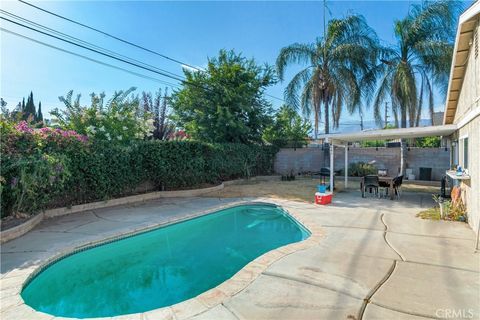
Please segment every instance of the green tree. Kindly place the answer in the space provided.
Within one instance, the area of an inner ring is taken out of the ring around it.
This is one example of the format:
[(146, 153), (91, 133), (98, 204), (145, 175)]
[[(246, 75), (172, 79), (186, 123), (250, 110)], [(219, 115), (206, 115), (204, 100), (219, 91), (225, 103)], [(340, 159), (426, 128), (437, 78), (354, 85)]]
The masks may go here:
[(19, 110), (22, 114), (22, 118), (23, 120), (23, 115), (25, 111), (25, 98), (23, 98), (20, 106), (20, 110)]
[(36, 121), (36, 108), (34, 103), (33, 92), (31, 92), (27, 99), (27, 101), (24, 107), (23, 112), (23, 120), (30, 121), (28, 122), (35, 121)]
[(173, 116), (179, 126), (183, 128), (192, 138), (208, 142), (227, 142), (256, 143), (261, 142), (263, 129), (270, 123), (270, 115), (271, 106), (265, 99), (263, 95), (265, 88), (275, 83), (274, 70), (268, 66), (260, 66), (252, 59), (248, 59), (232, 51), (220, 50), (218, 57), (209, 59), (206, 71), (194, 71), (184, 70), (185, 76), (184, 87), (173, 94), (172, 99)]
[(326, 33), (323, 38), (318, 38), (315, 43), (307, 44), (295, 43), (286, 47), (282, 48), (276, 62), (277, 70), (282, 81), (284, 80), (286, 66), (295, 63), (307, 66), (294, 76), (285, 89), (285, 98), (288, 104), (297, 109), (301, 108), (306, 115), (314, 114), (314, 121), (315, 137), (317, 137), (319, 123), (323, 111), (325, 129), (325, 133), (330, 133), (330, 119), (333, 127), (338, 127), (342, 108), (345, 104), (351, 114), (360, 108), (362, 96), (369, 97), (374, 90), (375, 78), (370, 71), (376, 63), (380, 46), (376, 34), (367, 24), (364, 18), (358, 15), (352, 15), (342, 19), (333, 19), (329, 21)]
[(41, 106), (41, 102), (39, 102), (39, 105), (38, 110), (36, 116), (36, 122), (43, 122), (43, 116)]
[[(380, 79), (373, 103), (374, 115), (377, 122), (382, 123), (381, 114), (382, 104), (387, 98), (391, 100), (392, 110), (396, 125), (406, 129), (408, 118), (410, 127), (418, 126), (422, 111), (424, 96), (428, 97), (428, 103), (431, 116), (433, 120), (434, 102), (434, 94), (433, 85), (437, 84), (444, 93), (447, 89), (448, 79), (453, 49), (453, 41), (455, 34), (456, 21), (461, 5), (458, 1), (442, 0), (435, 2), (426, 1), (421, 4), (413, 5), (406, 18), (394, 22), (394, 31), (397, 41), (396, 46), (384, 49), (384, 54), (380, 64), (373, 71)], [(405, 169), (406, 148), (405, 142), (402, 138), (401, 145), (401, 174)]]
[(428, 98), (428, 104), (431, 116), (433, 115), (434, 107), (434, 84), (438, 85), (445, 93), (447, 88), (456, 26), (456, 21), (461, 5), (458, 1), (443, 0), (435, 2), (426, 1), (421, 4), (413, 5), (406, 18), (394, 22), (394, 32), (397, 42), (394, 47), (386, 48), (380, 64), (376, 68), (375, 73), (380, 76), (379, 85), (374, 98), (374, 115), (378, 123), (382, 122), (381, 113), (383, 102), (387, 99), (391, 99), (392, 109), (396, 124), (403, 128), (407, 127), (407, 119), (410, 127), (418, 126), (424, 101), (424, 97)]
[(308, 143), (308, 136), (311, 131), (311, 124), (306, 120), (302, 119), (300, 115), (291, 107), (284, 105), (277, 111), (273, 124), (265, 129), (263, 136), (264, 140), (279, 147), (302, 147)]

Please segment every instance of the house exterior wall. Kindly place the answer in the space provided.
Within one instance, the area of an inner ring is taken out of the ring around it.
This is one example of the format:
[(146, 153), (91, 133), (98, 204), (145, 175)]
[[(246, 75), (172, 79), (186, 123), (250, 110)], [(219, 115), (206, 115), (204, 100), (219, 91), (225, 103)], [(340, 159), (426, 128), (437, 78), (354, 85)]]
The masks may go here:
[[(460, 184), (462, 189), (462, 197), (467, 207), (469, 223), (473, 230), (477, 231), (480, 221), (480, 116), (477, 116), (464, 125), (462, 120), (465, 119), (480, 108), (480, 53), (475, 54), (475, 45), (480, 46), (478, 37), (476, 38), (477, 45), (473, 39), (467, 62), (463, 83), (460, 92), (458, 100), (457, 108), (454, 119), (454, 124), (462, 125), (454, 136), (457, 138), (468, 137), (468, 153), (469, 157), (468, 164), (468, 169), (471, 179), (468, 181), (464, 181)], [(477, 35), (480, 36), (480, 24), (477, 23), (476, 29)], [(464, 166), (462, 162), (462, 158), (460, 155), (460, 165)]]
[(468, 164), (468, 171), (470, 176), (470, 180), (462, 181), (461, 185), (462, 191), (462, 198), (467, 208), (468, 217), (469, 223), (473, 230), (477, 231), (480, 218), (480, 116), (478, 116), (458, 131), (458, 136), (463, 137), (468, 136), (469, 142), (468, 147), (468, 153), (469, 157)]

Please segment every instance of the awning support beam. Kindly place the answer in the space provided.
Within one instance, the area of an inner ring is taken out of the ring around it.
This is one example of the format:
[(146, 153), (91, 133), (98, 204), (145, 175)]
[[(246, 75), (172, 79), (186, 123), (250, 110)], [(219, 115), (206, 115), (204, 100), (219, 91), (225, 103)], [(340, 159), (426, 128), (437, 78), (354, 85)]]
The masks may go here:
[(346, 143), (345, 146), (345, 161), (344, 178), (345, 180), (344, 184), (344, 189), (347, 189), (348, 183), (348, 143)]
[(331, 144), (330, 142), (330, 192), (334, 193), (333, 192), (334, 184), (333, 180), (334, 178), (334, 149), (333, 140)]

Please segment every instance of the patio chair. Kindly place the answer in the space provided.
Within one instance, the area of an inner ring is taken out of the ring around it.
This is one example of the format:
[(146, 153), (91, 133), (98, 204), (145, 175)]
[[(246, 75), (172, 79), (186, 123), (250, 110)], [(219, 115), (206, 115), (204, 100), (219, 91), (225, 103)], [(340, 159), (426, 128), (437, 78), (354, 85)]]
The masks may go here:
[(363, 182), (362, 193), (362, 197), (365, 198), (365, 193), (368, 189), (371, 194), (373, 189), (375, 191), (375, 195), (378, 196), (379, 192), (379, 179), (377, 175), (368, 175), (363, 177), (364, 183)]
[(402, 175), (395, 177), (393, 180), (393, 185), (395, 193), (396, 194), (398, 199), (400, 199), (402, 189), (401, 188), (403, 181), (403, 175)]
[(383, 197), (388, 197), (389, 193), (390, 185), (388, 182), (384, 181), (379, 181), (380, 196)]

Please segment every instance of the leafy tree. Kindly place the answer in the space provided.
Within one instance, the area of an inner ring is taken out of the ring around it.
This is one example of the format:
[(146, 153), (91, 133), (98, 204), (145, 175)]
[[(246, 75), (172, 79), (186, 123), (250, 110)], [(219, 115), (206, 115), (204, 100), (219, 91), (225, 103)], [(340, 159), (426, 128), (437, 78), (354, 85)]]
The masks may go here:
[(308, 143), (308, 136), (311, 131), (311, 126), (309, 121), (302, 119), (298, 113), (295, 110), (288, 106), (284, 105), (277, 111), (273, 124), (265, 129), (263, 136), (264, 140), (279, 147), (302, 147)]
[(360, 108), (362, 96), (368, 97), (374, 91), (375, 77), (370, 71), (376, 63), (380, 47), (376, 34), (367, 24), (364, 18), (358, 15), (352, 15), (342, 19), (334, 19), (330, 20), (324, 37), (318, 38), (314, 43), (308, 44), (295, 43), (281, 49), (276, 62), (277, 70), (282, 81), (284, 80), (285, 70), (288, 65), (295, 63), (304, 64), (305, 68), (295, 75), (285, 89), (285, 100), (296, 109), (301, 108), (304, 113), (308, 115), (313, 111), (314, 119), (315, 138), (317, 137), (320, 118), (324, 114), (325, 133), (329, 133), (331, 127), (330, 119), (333, 127), (338, 127), (342, 108), (345, 104), (351, 114)]
[(154, 100), (151, 93), (142, 92), (142, 102), (144, 110), (153, 114), (155, 131), (154, 129), (153, 133), (152, 138), (159, 140), (166, 140), (170, 138), (175, 131), (175, 126), (169, 118), (169, 102), (170, 98), (168, 95), (167, 89), (165, 89), (163, 98), (161, 88), (156, 93)]
[(444, 93), (447, 89), (456, 25), (456, 21), (461, 5), (458, 1), (442, 0), (434, 2), (426, 1), (421, 4), (413, 5), (406, 18), (394, 22), (394, 32), (398, 43), (394, 47), (386, 48), (380, 65), (375, 68), (375, 73), (380, 76), (380, 82), (374, 98), (374, 114), (378, 123), (382, 123), (381, 114), (382, 104), (388, 97), (392, 103), (392, 109), (396, 124), (403, 128), (407, 127), (407, 118), (410, 127), (418, 126), (422, 111), (424, 97), (428, 98), (428, 104), (431, 116), (433, 115), (434, 101), (433, 84), (439, 85)]
[(220, 50), (218, 57), (209, 59), (206, 71), (194, 71), (184, 70), (186, 78), (183, 88), (172, 95), (172, 107), (174, 111), (174, 117), (179, 126), (183, 127), (192, 138), (208, 142), (231, 142), (252, 143), (261, 142), (263, 129), (270, 123), (269, 113), (271, 109), (270, 104), (263, 98), (264, 89), (275, 82), (274, 70), (268, 66), (260, 66), (252, 59), (248, 59), (232, 51)]
[(22, 103), (20, 102), (10, 111), (7, 107), (8, 103), (2, 98), (0, 98), (0, 120), (5, 121), (12, 123), (16, 123), (22, 121), (23, 114), (21, 110), (22, 110)]
[(111, 99), (104, 103), (105, 93), (97, 94), (91, 93), (91, 106), (81, 106), (80, 101), (80, 94), (73, 99), (73, 90), (66, 95), (58, 98), (66, 105), (64, 110), (55, 109), (51, 113), (57, 125), (66, 130), (73, 130), (81, 134), (86, 135), (93, 140), (111, 143), (128, 144), (137, 139), (143, 139), (152, 135), (154, 129), (152, 116), (151, 113), (141, 109), (138, 96), (132, 95), (135, 88), (133, 87), (128, 90), (116, 91)]

